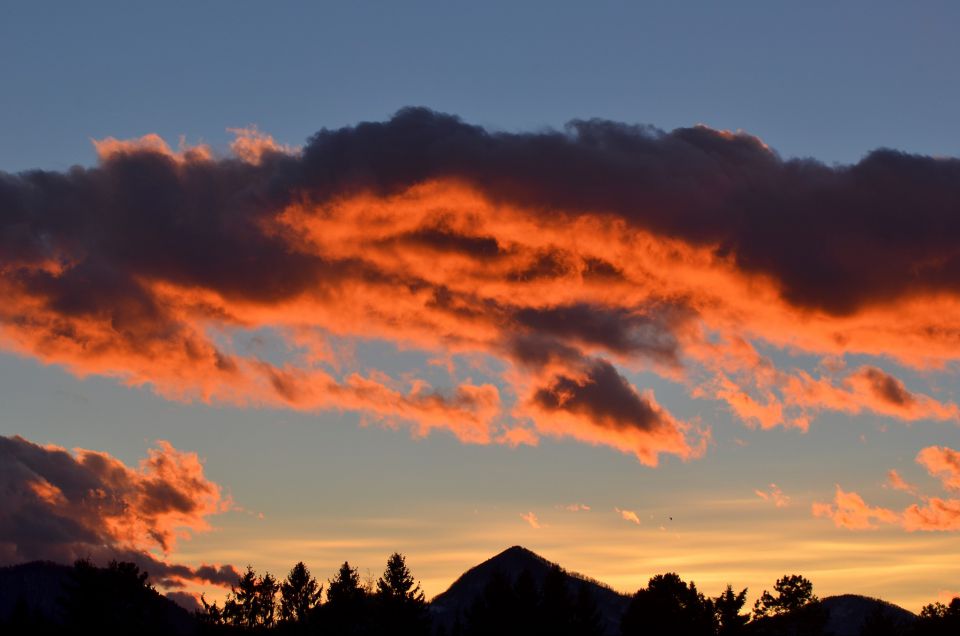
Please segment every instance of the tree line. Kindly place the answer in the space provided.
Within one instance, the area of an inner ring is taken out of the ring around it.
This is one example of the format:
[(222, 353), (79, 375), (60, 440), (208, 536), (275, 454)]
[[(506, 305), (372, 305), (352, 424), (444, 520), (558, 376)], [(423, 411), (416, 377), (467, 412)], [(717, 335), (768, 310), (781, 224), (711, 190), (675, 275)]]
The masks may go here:
[[(496, 571), (468, 607), (451, 622), (432, 621), (428, 602), (400, 553), (392, 554), (380, 578), (363, 582), (358, 571), (346, 561), (326, 584), (320, 583), (301, 561), (281, 580), (268, 573), (259, 576), (249, 565), (221, 604), (201, 598), (202, 607), (188, 624), (181, 623), (135, 564), (114, 561), (102, 569), (85, 560), (77, 561), (64, 582), (57, 617), (41, 616), (19, 602), (12, 615), (0, 624), (0, 633), (41, 635), (66, 633), (141, 634), (199, 633), (204, 634), (311, 634), (331, 636), (601, 636), (619, 631), (620, 636), (827, 636), (828, 613), (806, 577), (789, 574), (777, 580), (770, 591), (764, 590), (750, 611), (745, 611), (747, 588), (737, 591), (730, 585), (716, 597), (704, 595), (693, 582), (684, 582), (677, 573), (657, 574), (631, 597), (616, 626), (600, 610), (588, 583), (569, 577), (561, 567), (553, 565), (539, 582), (526, 569), (514, 578)], [(915, 621), (900, 624), (880, 606), (862, 625), (861, 636), (955, 636), (960, 633), (960, 597), (947, 604), (937, 602), (925, 606)]]
[(258, 576), (250, 566), (232, 588), (222, 606), (211, 604), (201, 597), (203, 609), (196, 613), (205, 633), (273, 632), (294, 634), (334, 634), (338, 635), (393, 634), (416, 636), (429, 636), (432, 632), (428, 603), (406, 564), (404, 556), (395, 552), (389, 558), (384, 572), (376, 582), (362, 583), (358, 570), (345, 561), (325, 589), (301, 561), (293, 566), (285, 580), (279, 581), (268, 573)]

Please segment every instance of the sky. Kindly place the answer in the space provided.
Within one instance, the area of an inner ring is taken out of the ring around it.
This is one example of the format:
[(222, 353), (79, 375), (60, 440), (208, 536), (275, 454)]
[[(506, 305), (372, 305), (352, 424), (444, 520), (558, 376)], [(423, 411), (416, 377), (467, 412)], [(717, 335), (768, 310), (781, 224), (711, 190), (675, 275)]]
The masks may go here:
[(169, 3), (163, 6), (6, 2), (0, 8), (0, 78), (0, 472), (8, 484), (0, 526), (0, 564), (38, 558), (123, 557), (143, 563), (164, 590), (215, 597), (245, 565), (282, 576), (299, 559), (324, 580), (345, 560), (376, 577), (393, 551), (401, 551), (429, 597), (442, 591), (465, 569), (517, 543), (627, 593), (671, 570), (715, 595), (729, 582), (756, 597), (784, 573), (805, 574), (819, 595), (861, 592), (914, 609), (960, 590), (960, 446), (957, 403), (960, 165), (955, 3), (814, 2), (790, 8), (768, 3)]

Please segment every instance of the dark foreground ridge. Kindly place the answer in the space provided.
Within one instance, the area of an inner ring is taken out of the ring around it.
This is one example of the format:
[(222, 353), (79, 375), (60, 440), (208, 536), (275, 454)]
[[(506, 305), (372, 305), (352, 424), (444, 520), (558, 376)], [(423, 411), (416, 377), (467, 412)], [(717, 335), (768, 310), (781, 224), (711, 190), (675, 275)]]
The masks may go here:
[(0, 634), (13, 636), (75, 633), (79, 630), (91, 629), (96, 634), (192, 635), (198, 633), (198, 623), (193, 613), (146, 585), (142, 573), (132, 564), (116, 563), (104, 568), (97, 568), (82, 560), (72, 567), (45, 561), (36, 561), (7, 567), (0, 567)]
[(878, 599), (848, 594), (817, 599), (811, 581), (797, 574), (778, 578), (771, 591), (764, 590), (751, 612), (744, 607), (748, 590), (735, 591), (730, 585), (716, 597), (706, 595), (674, 573), (656, 575), (633, 595), (622, 594), (591, 578), (570, 572), (523, 547), (514, 546), (468, 570), (428, 604), (401, 554), (393, 553), (382, 576), (375, 582), (362, 583), (357, 569), (345, 562), (331, 579), (320, 582), (299, 562), (284, 580), (249, 569), (238, 578), (222, 606), (204, 601), (193, 613), (173, 601), (188, 602), (188, 595), (175, 593), (165, 598), (150, 585), (148, 575), (132, 563), (114, 562), (99, 568), (87, 561), (77, 561), (72, 567), (48, 562), (34, 562), (0, 568), (0, 634), (198, 634), (282, 634), (445, 636), (943, 636), (960, 634), (960, 597), (948, 604), (931, 603), (918, 616), (902, 608)]

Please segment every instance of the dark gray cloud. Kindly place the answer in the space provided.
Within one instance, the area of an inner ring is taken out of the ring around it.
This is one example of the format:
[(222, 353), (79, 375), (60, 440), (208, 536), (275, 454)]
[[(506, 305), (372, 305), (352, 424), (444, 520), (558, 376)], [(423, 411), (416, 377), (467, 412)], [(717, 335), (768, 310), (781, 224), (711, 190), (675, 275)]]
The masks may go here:
[(75, 455), (61, 449), (40, 446), (18, 436), (0, 437), (0, 553), (0, 565), (43, 559), (68, 564), (79, 558), (89, 558), (102, 565), (112, 559), (133, 562), (150, 573), (153, 582), (168, 587), (179, 587), (183, 579), (225, 585), (236, 582), (238, 571), (230, 565), (192, 567), (160, 560), (141, 547), (148, 544), (165, 545), (174, 526), (189, 527), (211, 511), (205, 500), (212, 496), (219, 502), (219, 490), (212, 491), (192, 462), (195, 457), (163, 445), (151, 454), (144, 468), (134, 471), (108, 455), (88, 451)]
[(596, 426), (615, 429), (635, 428), (645, 431), (655, 431), (662, 428), (672, 428), (673, 424), (668, 422), (661, 410), (637, 392), (627, 380), (608, 362), (601, 360), (592, 360), (583, 378), (566, 375), (556, 375), (547, 386), (536, 390), (532, 400), (545, 411), (562, 411), (585, 417)]
[[(121, 310), (163, 318), (136, 284), (140, 276), (216, 290), (228, 296), (265, 301), (283, 298), (344, 275), (344, 264), (295, 250), (280, 236), (264, 232), (261, 222), (303, 196), (319, 202), (361, 191), (393, 193), (429, 179), (453, 178), (475, 185), (491, 198), (540, 210), (562, 223), (565, 215), (601, 211), (662, 235), (715, 246), (745, 270), (768, 274), (780, 283), (788, 301), (842, 314), (863, 305), (921, 291), (958, 291), (960, 280), (960, 161), (877, 150), (855, 165), (828, 166), (813, 160), (783, 160), (754, 137), (697, 127), (669, 131), (602, 120), (572, 121), (565, 130), (528, 133), (493, 132), (423, 108), (408, 108), (386, 121), (318, 132), (297, 157), (267, 152), (257, 166), (233, 159), (182, 164), (152, 151), (115, 153), (99, 167), (58, 172), (34, 171), (0, 175), (0, 261), (5, 276), (17, 276), (17, 264), (51, 259), (79, 264), (66, 278), (25, 280), (67, 312), (98, 311), (105, 298), (123, 297), (126, 302)], [(433, 227), (414, 232), (406, 239), (483, 258), (495, 256), (500, 248), (494, 237), (460, 235), (448, 228)], [(547, 254), (538, 274), (556, 269)]]

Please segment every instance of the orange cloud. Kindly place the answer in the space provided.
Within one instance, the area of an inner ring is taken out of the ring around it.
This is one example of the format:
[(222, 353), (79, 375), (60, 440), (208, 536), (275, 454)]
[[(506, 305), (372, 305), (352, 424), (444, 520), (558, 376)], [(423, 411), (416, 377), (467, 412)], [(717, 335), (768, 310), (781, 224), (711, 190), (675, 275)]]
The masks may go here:
[(639, 517), (635, 511), (625, 509), (621, 509), (616, 507), (614, 509), (624, 521), (627, 521), (639, 525), (641, 524)]
[(790, 497), (784, 494), (780, 488), (775, 484), (771, 483), (769, 486), (769, 491), (764, 491), (758, 489), (754, 490), (755, 494), (763, 500), (772, 502), (775, 506), (779, 508), (788, 506), (790, 501)]
[(944, 488), (952, 490), (960, 490), (960, 452), (949, 448), (932, 446), (922, 449), (916, 458), (917, 462), (925, 467), (931, 475), (941, 480)]
[(783, 393), (790, 404), (806, 408), (823, 409), (856, 414), (865, 410), (909, 421), (924, 419), (943, 420), (957, 420), (960, 415), (957, 405), (952, 403), (941, 403), (928, 396), (909, 392), (900, 380), (875, 367), (863, 366), (842, 380), (840, 387), (825, 378), (814, 379), (804, 371), (800, 371), (786, 382)]
[(574, 503), (563, 506), (563, 510), (564, 509), (571, 512), (590, 511), (592, 509), (589, 505), (577, 503)]
[[(906, 531), (960, 531), (960, 499), (947, 499), (921, 496), (915, 487), (906, 482), (894, 469), (888, 472), (888, 485), (895, 489), (911, 493), (923, 500), (923, 504), (911, 504), (899, 515), (882, 508), (871, 508), (855, 493), (844, 493), (838, 485), (834, 504), (813, 503), (813, 515), (833, 518), (838, 526), (854, 529), (872, 528), (871, 519), (890, 523), (899, 522)], [(922, 449), (915, 460), (925, 467), (931, 475), (940, 479), (945, 489), (954, 490), (958, 489), (957, 479), (960, 474), (960, 453), (950, 448), (933, 446)]]
[(260, 163), (265, 154), (271, 153), (294, 154), (296, 149), (278, 143), (269, 135), (258, 130), (256, 126), (250, 126), (243, 128), (228, 128), (227, 130), (236, 136), (229, 148), (235, 156), (242, 160), (255, 165)]
[(923, 506), (915, 504), (907, 508), (903, 514), (903, 526), (909, 531), (953, 531), (960, 530), (960, 500), (956, 499), (947, 500), (931, 497), (926, 500)]
[(176, 547), (177, 541), (210, 529), (208, 518), (231, 507), (218, 485), (205, 478), (202, 464), (195, 453), (181, 452), (162, 440), (135, 469), (105, 453), (77, 448), (73, 454), (56, 447), (42, 447), (16, 436), (0, 438), (0, 472), (7, 486), (0, 498), (5, 513), (0, 525), (0, 552), (9, 563), (40, 559), (67, 562), (86, 556), (102, 561), (112, 558), (137, 562), (151, 573), (158, 584), (173, 588), (187, 580), (204, 581), (222, 585), (235, 581), (236, 571), (232, 566), (202, 566), (195, 568), (160, 560), (149, 551), (158, 548), (168, 555)]
[(704, 431), (693, 442), (688, 436), (692, 427), (674, 419), (656, 403), (651, 392), (642, 396), (608, 363), (597, 361), (580, 374), (562, 374), (554, 377), (548, 385), (537, 389), (531, 397), (527, 411), (541, 433), (558, 437), (569, 437), (589, 443), (607, 445), (635, 455), (642, 464), (657, 465), (659, 453), (675, 454), (685, 459), (702, 455), (709, 435)]
[(813, 516), (831, 518), (836, 526), (853, 530), (874, 529), (878, 527), (877, 523), (896, 523), (899, 518), (895, 512), (881, 507), (872, 507), (866, 504), (860, 495), (854, 492), (845, 492), (837, 484), (834, 503), (813, 502), (812, 507)]
[(917, 488), (908, 482), (895, 470), (891, 468), (888, 473), (887, 485), (891, 488), (901, 491), (913, 494), (917, 494)]
[(522, 519), (534, 529), (539, 529), (542, 527), (536, 514), (532, 512), (528, 512), (520, 515), (521, 519)]
[(97, 154), (101, 161), (108, 161), (119, 156), (146, 153), (164, 156), (180, 163), (188, 162), (211, 161), (212, 153), (209, 147), (205, 145), (189, 146), (182, 140), (178, 151), (173, 151), (166, 142), (158, 134), (150, 133), (137, 139), (121, 140), (111, 137), (100, 140), (92, 140)]
[[(938, 227), (953, 180), (930, 177), (958, 169), (954, 163), (879, 152), (845, 169), (781, 160), (757, 138), (699, 127), (666, 133), (608, 122), (577, 122), (565, 133), (493, 134), (445, 115), (412, 109), (384, 122), (319, 133), (298, 152), (253, 129), (238, 129), (232, 158), (216, 159), (203, 147), (172, 149), (158, 136), (96, 142), (101, 165), (64, 173), (3, 174), (0, 195), (0, 346), (82, 375), (95, 374), (150, 387), (168, 398), (306, 410), (349, 409), (392, 426), (402, 423), (419, 437), (443, 429), (466, 443), (535, 444), (544, 435), (609, 446), (653, 467), (665, 456), (693, 460), (709, 448), (712, 422), (683, 421), (630, 375), (648, 371), (686, 388), (693, 397), (720, 401), (749, 426), (807, 430), (818, 412), (877, 413), (904, 420), (958, 420), (958, 407), (914, 390), (874, 363), (844, 374), (845, 357), (855, 355), (933, 370), (960, 357), (955, 338), (960, 305), (950, 265), (955, 242), (937, 233), (895, 233), (876, 219)], [(359, 366), (344, 348), (372, 341), (423, 354), (425, 367), (394, 378)], [(253, 332), (276, 335), (278, 359), (242, 346)], [(816, 377), (795, 355), (831, 360)], [(464, 369), (466, 359), (489, 361), (484, 369)], [(889, 236), (902, 236), (901, 249), (890, 249)]]

